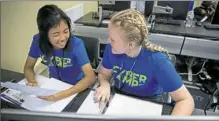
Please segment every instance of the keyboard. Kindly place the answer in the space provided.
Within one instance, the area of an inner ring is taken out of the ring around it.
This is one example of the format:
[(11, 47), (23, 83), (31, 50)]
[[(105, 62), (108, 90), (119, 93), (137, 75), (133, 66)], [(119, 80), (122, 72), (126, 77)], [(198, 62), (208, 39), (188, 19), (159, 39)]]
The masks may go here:
[(209, 24), (204, 24), (204, 28), (206, 29), (213, 30), (219, 30), (219, 25), (216, 25), (208, 23)]
[(155, 19), (155, 23), (162, 24), (172, 25), (179, 26), (181, 25), (181, 21), (177, 20), (169, 19)]

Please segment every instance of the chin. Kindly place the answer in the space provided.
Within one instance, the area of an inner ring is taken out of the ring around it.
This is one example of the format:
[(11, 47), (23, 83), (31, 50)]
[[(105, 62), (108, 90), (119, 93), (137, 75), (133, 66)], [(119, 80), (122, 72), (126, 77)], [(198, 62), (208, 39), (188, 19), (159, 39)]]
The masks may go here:
[(57, 49), (64, 49), (66, 45), (64, 46), (56, 46)]
[(117, 51), (112, 48), (111, 50), (113, 54), (123, 54)]

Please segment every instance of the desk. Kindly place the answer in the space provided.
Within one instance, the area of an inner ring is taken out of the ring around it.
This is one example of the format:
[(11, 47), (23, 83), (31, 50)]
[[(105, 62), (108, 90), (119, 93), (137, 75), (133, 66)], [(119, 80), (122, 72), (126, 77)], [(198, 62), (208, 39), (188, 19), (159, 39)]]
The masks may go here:
[[(189, 27), (185, 27), (185, 24), (182, 24), (180, 27), (171, 25), (165, 25), (157, 24), (152, 31), (152, 32), (156, 33), (160, 33), (174, 35), (183, 36), (185, 37), (185, 41), (183, 45), (182, 46), (182, 53), (181, 51), (180, 55), (192, 56), (197, 57), (210, 59), (219, 60), (219, 31), (217, 30), (208, 30), (203, 27), (204, 26)], [(175, 45), (173, 43), (172, 45), (175, 49)]]
[[(182, 25), (180, 26), (158, 24), (155, 24), (155, 25), (151, 32), (152, 32), (149, 36), (149, 41), (150, 41), (155, 44), (160, 45), (166, 48), (170, 53), (175, 54), (182, 55), (191, 56), (216, 60), (219, 60), (219, 31), (217, 30), (208, 30), (202, 27), (197, 26), (192, 28), (189, 28), (185, 27), (185, 25), (183, 21), (181, 21)], [(93, 18), (92, 15), (92, 11), (79, 19), (75, 21), (76, 27), (76, 32), (77, 34), (86, 36), (95, 37), (100, 39), (100, 43), (106, 44), (107, 43), (108, 35), (107, 36), (108, 31), (105, 24), (100, 24), (98, 23), (98, 19)]]
[[(82, 91), (84, 92), (79, 93), (79, 96), (76, 96), (75, 100), (70, 103), (69, 104), (63, 111), (64, 112), (77, 112), (77, 111), (79, 108), (81, 104), (82, 104), (86, 97), (90, 92), (89, 88), (88, 90)], [(170, 115), (172, 111), (173, 107), (173, 106), (167, 104), (163, 104), (162, 115)], [(204, 110), (198, 109), (194, 109), (193, 113), (191, 114), (194, 115), (205, 115)], [(207, 115), (218, 115), (219, 113), (210, 111), (207, 111)]]
[(15, 79), (15, 82), (17, 82), (23, 79), (24, 77), (25, 76), (21, 73), (10, 71), (5, 69), (1, 69), (1, 82), (11, 81), (11, 80)]
[[(85, 90), (79, 93), (64, 109), (63, 112), (77, 112), (77, 111), (89, 93), (90, 93), (91, 89), (86, 89), (88, 90)], [(0, 70), (3, 71), (0, 73), (4, 73), (4, 78), (8, 78), (9, 80), (11, 79), (20, 80), (24, 78), (20, 78), (23, 76), (23, 74), (7, 70), (2, 70), (4, 69)], [(171, 112), (173, 108), (172, 106), (167, 104), (163, 104), (162, 116), (163, 115), (167, 115), (171, 114)], [(195, 109), (193, 113), (193, 115), (204, 115), (204, 111), (199, 109)], [(207, 112), (207, 115), (216, 115), (219, 113), (211, 112)], [(1, 101), (1, 104), (5, 102)]]

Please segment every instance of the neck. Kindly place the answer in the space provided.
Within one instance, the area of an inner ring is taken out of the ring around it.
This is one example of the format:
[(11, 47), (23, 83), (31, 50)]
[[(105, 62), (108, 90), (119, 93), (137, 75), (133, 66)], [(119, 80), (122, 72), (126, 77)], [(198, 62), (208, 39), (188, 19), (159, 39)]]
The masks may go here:
[(137, 46), (132, 50), (131, 51), (131, 52), (124, 53), (128, 56), (134, 58), (138, 56), (141, 50), (142, 46)]

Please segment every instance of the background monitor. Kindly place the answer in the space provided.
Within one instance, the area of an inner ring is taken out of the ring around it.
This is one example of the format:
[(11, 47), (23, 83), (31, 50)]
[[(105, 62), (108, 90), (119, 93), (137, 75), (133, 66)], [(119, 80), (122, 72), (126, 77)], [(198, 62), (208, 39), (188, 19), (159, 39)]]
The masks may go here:
[[(156, 15), (156, 17), (169, 17), (176, 20), (186, 20), (187, 15), (189, 6), (190, 5), (190, 1), (158, 1), (157, 4), (159, 6), (171, 6), (169, 7), (173, 8), (173, 14), (169, 15)], [(147, 18), (150, 14), (151, 15), (153, 7), (154, 1), (146, 1), (145, 4), (145, 15)]]
[[(130, 6), (130, 1), (115, 1), (115, 4), (113, 5), (105, 4), (104, 6), (102, 3), (102, 6), (103, 10), (116, 11), (121, 11), (122, 10), (129, 9), (131, 5)], [(99, 2), (98, 4), (100, 5)]]
[(215, 24), (219, 25), (219, 1), (217, 4), (217, 7), (216, 7), (214, 15), (212, 19), (212, 23), (210, 24)]

